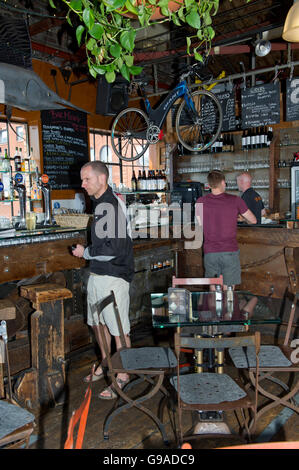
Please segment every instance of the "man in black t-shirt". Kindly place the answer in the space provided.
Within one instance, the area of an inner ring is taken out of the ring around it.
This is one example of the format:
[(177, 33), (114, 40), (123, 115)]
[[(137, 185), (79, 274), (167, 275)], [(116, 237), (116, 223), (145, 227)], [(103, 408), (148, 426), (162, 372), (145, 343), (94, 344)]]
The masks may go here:
[(242, 194), (241, 198), (244, 200), (248, 207), (255, 215), (257, 220), (257, 224), (261, 224), (261, 217), (265, 215), (265, 211), (263, 202), (261, 196), (251, 187), (252, 177), (248, 172), (244, 172), (237, 177), (237, 181), (238, 187)]

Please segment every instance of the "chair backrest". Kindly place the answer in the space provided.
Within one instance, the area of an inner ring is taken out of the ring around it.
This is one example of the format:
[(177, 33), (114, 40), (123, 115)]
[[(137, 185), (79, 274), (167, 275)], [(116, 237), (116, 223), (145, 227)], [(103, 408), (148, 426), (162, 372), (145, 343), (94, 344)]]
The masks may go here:
[(219, 277), (211, 278), (176, 278), (174, 275), (172, 278), (172, 287), (183, 285), (219, 285), (223, 286), (223, 277), (221, 274)]
[[(99, 318), (101, 313), (109, 304), (113, 305), (114, 312), (117, 322), (119, 330), (120, 336), (121, 348), (124, 349), (126, 348), (126, 343), (122, 325), (119, 312), (114, 293), (112, 290), (109, 295), (102, 300), (91, 306), (91, 311), (97, 311)], [(99, 330), (101, 337), (106, 356), (109, 370), (112, 370), (112, 364), (111, 360), (110, 349), (108, 346), (105, 333), (104, 328), (99, 320)]]
[(181, 336), (181, 332), (176, 332), (174, 337), (175, 349), (177, 356), (179, 356), (181, 347), (188, 347), (194, 349), (220, 349), (236, 347), (245, 347), (254, 346), (256, 350), (256, 356), (259, 352), (260, 346), (260, 332), (256, 332), (250, 335), (234, 337), (203, 337), (185, 336)]

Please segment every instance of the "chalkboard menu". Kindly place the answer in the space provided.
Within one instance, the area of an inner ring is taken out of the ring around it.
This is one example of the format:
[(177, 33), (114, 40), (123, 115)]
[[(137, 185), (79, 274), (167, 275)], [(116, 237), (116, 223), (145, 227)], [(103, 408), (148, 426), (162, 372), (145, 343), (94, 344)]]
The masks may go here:
[(278, 82), (258, 86), (250, 88), (243, 89), (241, 93), (242, 121), (242, 128), (244, 129), (266, 125), (280, 123), (280, 84)]
[(223, 114), (223, 118), (222, 131), (224, 132), (231, 131), (236, 129), (236, 125), (235, 104), (235, 96), (234, 92), (226, 91), (228, 92), (225, 92), (217, 93), (217, 97), (221, 104), (221, 106)]
[(293, 79), (287, 79), (286, 82), (286, 121), (288, 121), (299, 120), (299, 78), (295, 78)]
[(52, 189), (57, 190), (77, 189), (81, 187), (80, 170), (83, 164), (89, 161), (88, 148), (88, 141), (87, 120), (86, 113), (75, 110), (67, 109), (59, 110), (47, 110), (41, 111), (43, 152), (43, 172), (49, 176), (49, 182)]

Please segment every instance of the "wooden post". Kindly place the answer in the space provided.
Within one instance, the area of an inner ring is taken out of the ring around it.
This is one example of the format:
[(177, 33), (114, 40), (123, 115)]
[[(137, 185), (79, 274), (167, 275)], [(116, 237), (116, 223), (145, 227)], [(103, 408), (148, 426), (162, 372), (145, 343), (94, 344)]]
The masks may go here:
[[(71, 291), (63, 287), (60, 287), (54, 284), (38, 284), (40, 285), (21, 286), (21, 291), (20, 295), (32, 301), (33, 306), (36, 310), (31, 317), (31, 343), (32, 367), (37, 373), (37, 394), (40, 408), (47, 407), (51, 401), (57, 404), (64, 403), (65, 370), (64, 361), (64, 317), (63, 300), (72, 297)], [(34, 397), (32, 401), (34, 404)]]

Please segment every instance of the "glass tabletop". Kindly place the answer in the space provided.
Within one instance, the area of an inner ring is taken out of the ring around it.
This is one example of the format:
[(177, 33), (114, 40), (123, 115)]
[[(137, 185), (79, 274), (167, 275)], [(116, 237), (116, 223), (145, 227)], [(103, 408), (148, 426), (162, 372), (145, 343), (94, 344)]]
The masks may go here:
[[(191, 292), (184, 289), (170, 289), (168, 293), (151, 293), (152, 318), (153, 326), (158, 328), (182, 326), (229, 325), (270, 324), (279, 324), (281, 320), (270, 308), (266, 303), (264, 299), (251, 293), (243, 291), (234, 291), (228, 295), (226, 291), (221, 293), (219, 299), (217, 292)], [(175, 298), (175, 294), (179, 294)]]

